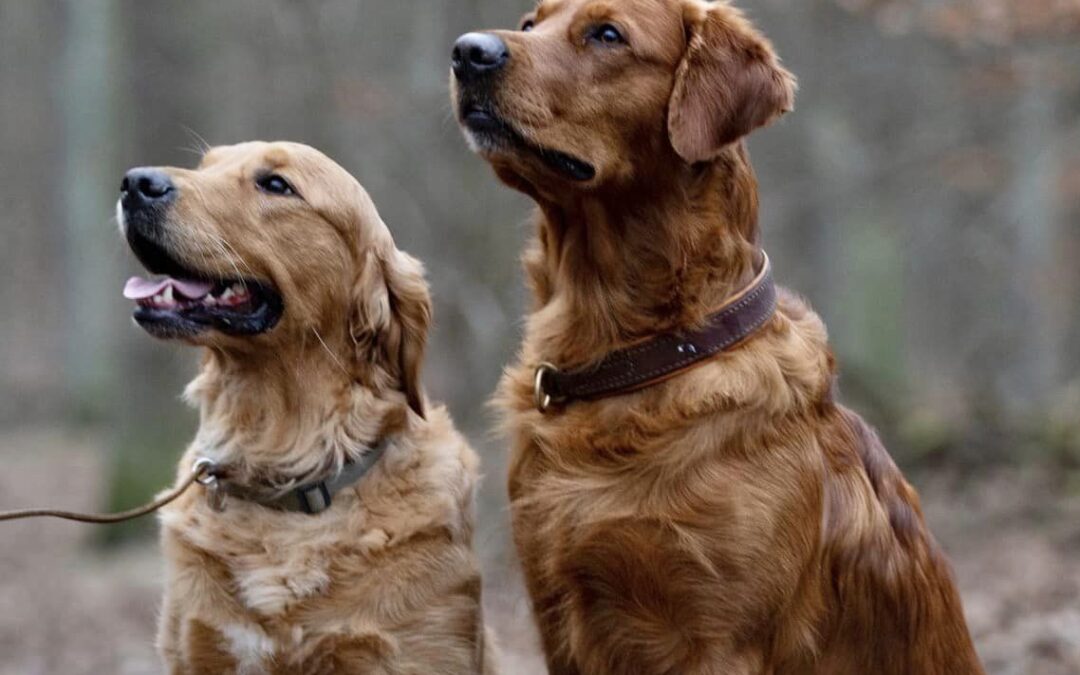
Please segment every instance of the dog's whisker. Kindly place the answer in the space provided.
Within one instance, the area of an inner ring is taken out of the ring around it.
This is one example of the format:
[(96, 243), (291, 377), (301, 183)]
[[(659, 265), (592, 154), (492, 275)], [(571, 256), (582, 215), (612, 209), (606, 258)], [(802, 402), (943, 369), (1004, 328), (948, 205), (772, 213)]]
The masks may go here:
[[(210, 241), (216, 245), (224, 258), (228, 261), (228, 264), (232, 267), (238, 281), (245, 292), (248, 291), (247, 283), (245, 275), (241, 273), (237, 260), (247, 268), (250, 275), (255, 276), (250, 267), (226, 241), (219, 236), (209, 233), (210, 237)], [(231, 255), (226, 247), (233, 250)]]
[(213, 252), (207, 245), (206, 239), (199, 237), (194, 237), (191, 239), (195, 246), (197, 255), (201, 258), (203, 266), (209, 268), (213, 266), (213, 260), (210, 254)]
[(333, 352), (322, 337), (317, 328), (312, 327), (312, 331), (326, 352), (342, 372), (349, 376), (348, 370), (339, 358)]
[[(244, 258), (222, 237), (214, 232), (211, 227), (202, 224), (198, 229), (203, 238), (216, 246), (218, 251), (233, 269), (245, 292), (248, 290), (246, 281), (237, 264), (237, 259), (246, 268), (251, 276), (255, 276), (254, 271)], [(192, 183), (189, 187), (199, 197), (200, 201), (206, 202), (207, 198), (202, 189), (197, 183)]]
[(231, 253), (230, 260), (239, 277), (246, 291), (246, 281), (240, 273), (234, 260), (244, 267), (252, 277), (257, 276), (249, 263), (244, 258), (227, 240), (220, 236), (216, 236), (216, 241), (229, 253)]
[[(239, 280), (242, 276), (239, 270), (224, 247), (217, 241), (219, 238), (206, 223), (199, 223), (197, 230), (202, 236), (194, 238), (197, 240), (203, 256), (204, 263), (209, 267), (214, 267), (210, 253), (215, 251), (206, 247), (207, 242), (216, 246), (217, 252), (221, 254), (224, 259), (228, 261), (236, 273)], [(207, 202), (206, 197), (201, 187), (197, 183), (193, 183), (188, 186), (199, 197), (200, 201)]]
[(197, 147), (187, 146), (176, 146), (175, 150), (182, 152), (191, 154), (200, 157), (205, 153)]
[(181, 127), (192, 139), (197, 145), (198, 150), (196, 152), (201, 156), (211, 149), (212, 146), (195, 130), (187, 125), (182, 124)]

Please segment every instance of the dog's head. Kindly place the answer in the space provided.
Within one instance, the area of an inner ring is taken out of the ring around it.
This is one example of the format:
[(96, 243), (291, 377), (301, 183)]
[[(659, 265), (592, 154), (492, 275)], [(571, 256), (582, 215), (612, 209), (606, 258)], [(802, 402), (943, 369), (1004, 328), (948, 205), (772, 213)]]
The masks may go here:
[(670, 168), (669, 161), (693, 164), (712, 160), (725, 148), (794, 107), (795, 79), (781, 65), (771, 45), (736, 9), (725, 3), (700, 0), (544, 0), (523, 19), (519, 30), (470, 33), (458, 39), (452, 56), (452, 94), (458, 118), (472, 147), (492, 163), (501, 177), (513, 186), (554, 193), (643, 180)]
[(366, 192), (345, 170), (315, 149), (292, 143), (249, 143), (210, 149), (197, 169), (145, 168), (129, 170), (123, 181), (118, 216), (121, 231), (141, 264), (159, 279), (132, 278), (124, 294), (137, 303), (133, 319), (151, 335), (210, 347), (221, 353), (252, 354), (268, 359), (282, 359), (299, 349), (326, 349), (354, 377), (375, 386), (400, 386), (414, 410), (422, 412), (419, 372), (430, 319), (430, 299), (420, 263), (396, 249), (391, 236)]

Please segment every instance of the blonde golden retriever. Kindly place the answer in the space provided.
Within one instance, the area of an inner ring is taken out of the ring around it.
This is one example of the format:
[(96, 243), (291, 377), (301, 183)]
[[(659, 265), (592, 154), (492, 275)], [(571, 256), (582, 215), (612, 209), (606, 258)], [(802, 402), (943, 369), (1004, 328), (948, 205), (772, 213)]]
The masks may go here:
[(249, 143), (209, 150), (198, 169), (137, 169), (127, 173), (118, 210), (122, 231), (138, 259), (161, 280), (131, 279), (125, 293), (137, 302), (134, 320), (152, 335), (203, 347), (202, 369), (185, 394), (201, 413), (199, 432), (179, 465), (182, 479), (202, 457), (217, 466), (205, 489), (191, 490), (161, 513), (167, 574), (158, 645), (170, 673), (489, 673), (491, 657), (482, 620), (480, 572), (471, 546), (477, 458), (441, 406), (428, 405), (418, 380), (432, 308), (420, 263), (398, 250), (367, 193), (346, 171), (313, 148), (290, 143)]
[(924, 523), (917, 497), (869, 427), (834, 397), (836, 368), (821, 319), (798, 297), (781, 289), (776, 309), (749, 338), (710, 359), (637, 389), (561, 402), (544, 390), (547, 376), (590, 378), (615, 353), (633, 355), (664, 337), (702, 333), (714, 314), (753, 282), (765, 259), (759, 243), (757, 185), (742, 138), (792, 109), (796, 85), (767, 40), (729, 3), (697, 0), (542, 0), (515, 31), (471, 32), (454, 46), (452, 99), (470, 145), (494, 167), (499, 179), (537, 202), (536, 233), (523, 258), (534, 301), (520, 354), (503, 378), (496, 398), (514, 442), (509, 481), (515, 539), (552, 674), (672, 674), (961, 675), (981, 672), (948, 564)]

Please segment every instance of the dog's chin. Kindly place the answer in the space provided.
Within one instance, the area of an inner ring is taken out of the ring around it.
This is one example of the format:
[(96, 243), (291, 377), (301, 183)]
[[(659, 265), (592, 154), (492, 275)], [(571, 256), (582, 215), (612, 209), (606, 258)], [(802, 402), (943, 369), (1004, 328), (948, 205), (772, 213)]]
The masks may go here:
[(576, 183), (588, 183), (597, 176), (596, 168), (586, 161), (567, 153), (530, 142), (511, 124), (489, 108), (475, 105), (463, 105), (460, 114), (460, 122), (470, 148), (476, 153), (493, 163), (513, 162), (529, 165), (537, 164), (560, 178)]
[[(133, 279), (129, 284), (130, 293), (124, 293), (136, 303), (132, 319), (149, 334), (159, 339), (188, 341), (197, 344), (210, 344), (215, 336), (252, 337), (271, 332), (279, 322), (284, 312), (283, 298), (273, 285), (265, 281), (247, 278), (235, 278), (208, 272), (187, 264), (178, 256), (151, 239), (129, 232), (127, 238), (138, 259), (151, 274), (164, 275), (165, 279), (156, 282), (141, 280), (132, 289)], [(200, 288), (191, 298), (184, 295), (185, 289)], [(147, 291), (157, 286), (162, 288), (153, 292)]]

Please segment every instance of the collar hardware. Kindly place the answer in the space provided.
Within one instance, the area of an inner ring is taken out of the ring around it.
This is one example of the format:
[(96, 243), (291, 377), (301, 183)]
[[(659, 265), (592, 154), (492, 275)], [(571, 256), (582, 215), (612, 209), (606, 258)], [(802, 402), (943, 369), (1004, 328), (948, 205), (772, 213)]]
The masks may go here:
[(558, 373), (558, 369), (553, 365), (544, 361), (536, 369), (534, 379), (534, 401), (537, 408), (540, 412), (545, 413), (553, 403), (561, 402), (561, 400), (557, 401), (552, 395), (545, 390), (544, 380), (548, 375)]
[(216, 475), (206, 482), (200, 481), (207, 490), (208, 503), (215, 511), (224, 511), (226, 497), (252, 502), (264, 507), (281, 511), (317, 515), (332, 507), (334, 496), (343, 490), (358, 483), (375, 465), (385, 452), (388, 444), (386, 440), (382, 440), (357, 460), (346, 463), (338, 473), (324, 480), (308, 483), (282, 493), (269, 493), (266, 487), (245, 485), (229, 481)]
[(767, 324), (776, 312), (778, 296), (768, 255), (764, 254), (761, 269), (750, 284), (730, 299), (707, 319), (705, 327), (695, 331), (684, 331), (661, 334), (625, 348), (610, 352), (598, 361), (575, 369), (561, 369), (549, 362), (541, 362), (534, 374), (534, 405), (541, 414), (549, 413), (555, 405), (581, 400), (594, 400), (621, 395), (652, 386), (699, 365), (717, 355), (737, 348)]

